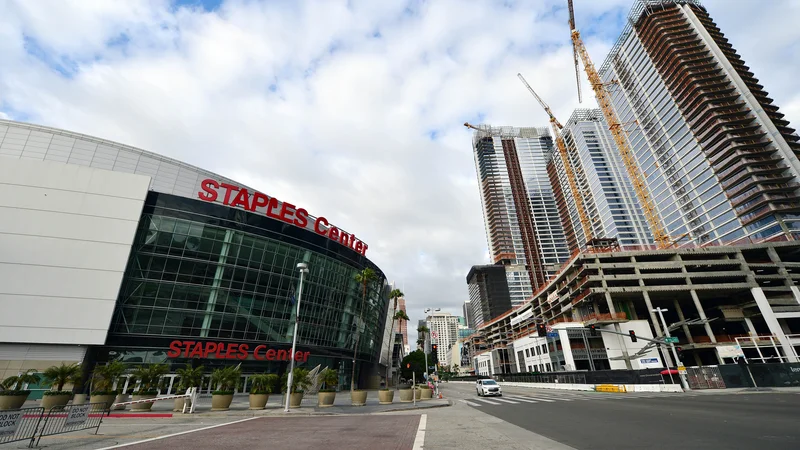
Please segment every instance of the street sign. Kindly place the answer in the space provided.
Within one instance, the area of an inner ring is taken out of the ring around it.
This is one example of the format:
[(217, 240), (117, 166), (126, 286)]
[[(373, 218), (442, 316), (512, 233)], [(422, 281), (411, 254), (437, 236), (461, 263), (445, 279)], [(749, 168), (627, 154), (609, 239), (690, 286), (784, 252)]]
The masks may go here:
[(64, 426), (83, 424), (87, 420), (89, 411), (91, 404), (84, 404), (86, 405), (73, 406), (68, 413)]
[(679, 341), (678, 337), (666, 337), (664, 338), (666, 343), (679, 343)]
[(438, 333), (434, 331), (434, 332), (431, 333), (431, 336), (433, 339), (437, 339), (438, 337)]
[(553, 331), (553, 328), (551, 326), (547, 325), (546, 328), (546, 330), (548, 333)]
[(686, 366), (680, 365), (677, 368), (679, 372), (679, 373), (684, 374), (688, 373), (685, 367)]
[(0, 437), (10, 436), (14, 435), (16, 431), (23, 419), (23, 411), (0, 411)]
[(558, 332), (548, 332), (547, 335), (547, 337), (552, 338), (558, 338)]

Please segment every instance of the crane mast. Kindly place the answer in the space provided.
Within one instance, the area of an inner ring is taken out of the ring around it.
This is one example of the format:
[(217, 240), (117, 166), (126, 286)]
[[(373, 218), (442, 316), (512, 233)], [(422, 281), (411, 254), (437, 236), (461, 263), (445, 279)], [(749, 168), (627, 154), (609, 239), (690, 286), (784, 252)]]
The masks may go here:
[(673, 246), (672, 239), (668, 236), (655, 208), (653, 201), (650, 195), (626, 137), (620, 121), (611, 103), (610, 96), (599, 75), (586, 49), (579, 32), (575, 26), (572, 0), (568, 0), (569, 14), (569, 23), (574, 52), (579, 55), (598, 102), (626, 167), (630, 180), (639, 199), (646, 219), (649, 225), (655, 241), (659, 248), (667, 248)]
[(579, 190), (571, 161), (568, 154), (566, 145), (560, 132), (563, 127), (561, 123), (555, 117), (550, 108), (532, 88), (519, 72), (518, 77), (542, 107), (549, 116), (552, 129), (555, 137), (556, 145), (562, 158), (570, 187), (579, 216), (585, 239), (587, 246), (593, 238), (593, 232), (592, 227), (584, 206), (583, 192)]

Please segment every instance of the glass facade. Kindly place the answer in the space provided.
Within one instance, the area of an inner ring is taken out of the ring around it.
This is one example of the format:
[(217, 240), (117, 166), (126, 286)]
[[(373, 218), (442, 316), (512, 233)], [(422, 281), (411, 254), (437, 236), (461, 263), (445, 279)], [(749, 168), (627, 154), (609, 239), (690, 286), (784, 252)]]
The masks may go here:
[[(174, 340), (249, 343), (250, 349), (262, 344), (275, 349), (287, 349), (291, 346), (299, 277), (297, 262), (307, 262), (309, 271), (304, 280), (299, 319), (298, 350), (310, 352), (309, 360), (301, 364), (310, 369), (319, 365), (340, 369), (342, 384), (348, 385), (356, 330), (362, 330), (357, 359), (362, 373), (365, 366), (377, 362), (388, 304), (383, 273), (363, 256), (323, 236), (256, 214), (176, 196), (151, 192), (146, 202), (110, 329), (106, 352), (110, 351), (123, 361), (131, 363), (165, 361), (169, 343)], [(258, 361), (250, 357), (242, 362), (245, 372), (283, 372), (288, 361)], [(363, 286), (355, 281), (355, 275), (366, 267), (374, 269), (379, 278), (368, 290), (364, 301)], [(208, 366), (223, 365), (227, 361), (210, 359), (199, 362)], [(178, 358), (173, 361), (183, 364), (187, 360)]]

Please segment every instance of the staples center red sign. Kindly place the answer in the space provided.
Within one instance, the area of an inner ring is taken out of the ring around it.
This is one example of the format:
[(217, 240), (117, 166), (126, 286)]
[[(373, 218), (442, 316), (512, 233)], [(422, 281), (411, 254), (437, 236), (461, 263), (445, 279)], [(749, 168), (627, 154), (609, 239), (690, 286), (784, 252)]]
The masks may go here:
[[(177, 340), (171, 342), (167, 354), (167, 358), (179, 358), (177, 357), (206, 359), (212, 357), (216, 359), (234, 359), (245, 360), (251, 355), (253, 359), (261, 361), (289, 361), (291, 351), (283, 350), (277, 350), (269, 348), (265, 345), (258, 345), (251, 352), (248, 344), (213, 342), (181, 341)], [(294, 360), (300, 362), (307, 362), (310, 352), (297, 351), (294, 356)]]
[[(201, 182), (201, 189), (197, 194), (199, 199), (208, 202), (216, 202), (221, 199), (223, 205), (240, 208), (252, 212), (260, 212), (271, 218), (276, 219), (301, 228), (311, 229), (316, 233), (341, 244), (365, 256), (368, 248), (367, 244), (357, 239), (355, 235), (346, 232), (332, 225), (323, 217), (312, 218), (304, 208), (300, 208), (287, 202), (281, 202), (277, 199), (257, 191), (249, 192), (246, 188), (210, 179), (206, 179)], [(313, 219), (313, 226), (309, 221)]]

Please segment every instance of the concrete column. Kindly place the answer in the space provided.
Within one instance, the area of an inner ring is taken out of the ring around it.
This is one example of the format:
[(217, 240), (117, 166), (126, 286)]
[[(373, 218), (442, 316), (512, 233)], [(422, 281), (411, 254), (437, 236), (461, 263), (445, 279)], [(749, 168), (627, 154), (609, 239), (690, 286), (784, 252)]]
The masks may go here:
[[(631, 362), (629, 358), (629, 354), (627, 350), (626, 342), (623, 340), (624, 336), (616, 335), (619, 341), (621, 351), (626, 365), (626, 369), (631, 370), (632, 368)], [(619, 323), (614, 323), (614, 328), (616, 332), (621, 333), (623, 332)]]
[(771, 333), (777, 338), (780, 343), (788, 362), (795, 363), (800, 362), (794, 352), (791, 343), (785, 334), (773, 312), (763, 291), (760, 287), (751, 288), (751, 292), (756, 303)]
[(757, 334), (756, 329), (755, 329), (751, 319), (749, 317), (745, 317), (744, 320), (747, 326), (749, 333), (753, 336), (757, 336)]
[[(673, 305), (679, 318), (679, 321), (684, 322), (686, 319), (679, 302), (677, 298), (673, 298)], [(694, 340), (688, 325), (684, 324), (682, 325), (682, 329), (686, 335), (689, 343), (694, 343)]]
[(701, 319), (705, 321), (704, 326), (706, 332), (712, 343), (716, 343), (717, 342), (709, 323), (707, 321), (707, 317), (702, 306), (698, 297), (695, 290), (691, 288), (690, 294)]
[(799, 288), (796, 286), (792, 285), (790, 288), (796, 301), (800, 304), (800, 288)]
[[(773, 247), (768, 247), (767, 252), (770, 259), (777, 267), (778, 274), (784, 277), (783, 282), (785, 286), (794, 287), (793, 291), (797, 289), (792, 281), (790, 276), (779, 256)], [(797, 296), (794, 297), (797, 298)]]

